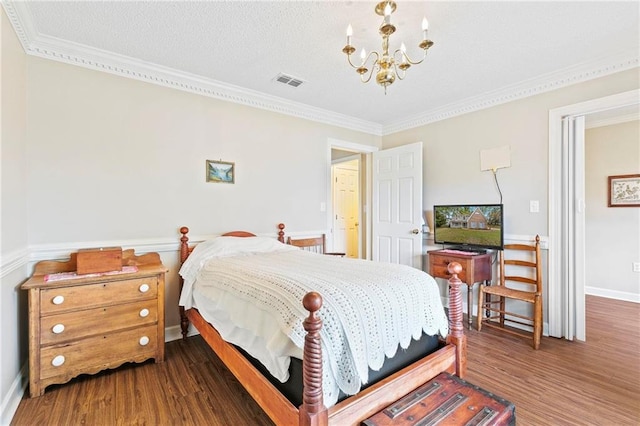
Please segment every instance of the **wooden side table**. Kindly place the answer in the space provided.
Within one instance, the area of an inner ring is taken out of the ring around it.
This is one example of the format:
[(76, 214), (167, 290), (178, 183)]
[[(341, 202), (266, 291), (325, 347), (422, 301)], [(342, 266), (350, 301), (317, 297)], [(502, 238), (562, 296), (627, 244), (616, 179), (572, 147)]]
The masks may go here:
[(450, 275), (447, 269), (448, 264), (455, 261), (459, 263), (462, 267), (462, 271), (458, 276), (461, 281), (466, 284), (468, 288), (467, 297), (467, 307), (468, 323), (470, 330), (472, 325), (472, 297), (474, 284), (478, 282), (490, 283), (492, 279), (491, 258), (491, 253), (486, 253), (482, 254), (443, 249), (444, 250), (433, 250), (427, 252), (429, 259), (429, 274), (436, 278), (450, 279)]

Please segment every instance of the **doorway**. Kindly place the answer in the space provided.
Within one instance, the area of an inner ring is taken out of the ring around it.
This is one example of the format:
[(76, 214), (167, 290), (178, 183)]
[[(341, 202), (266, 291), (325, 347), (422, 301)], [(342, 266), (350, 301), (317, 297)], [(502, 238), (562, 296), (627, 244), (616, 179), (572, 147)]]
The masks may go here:
[[(361, 179), (360, 172), (361, 155), (350, 155), (344, 158), (332, 160), (332, 170), (333, 226), (334, 235), (333, 246), (334, 251), (346, 253), (346, 257), (355, 258), (360, 258), (360, 207), (360, 183)], [(335, 149), (332, 156), (338, 154)]]
[[(584, 273), (585, 265), (585, 221), (584, 206), (585, 168), (584, 159), (579, 157), (584, 151), (584, 117), (592, 114), (638, 104), (640, 97), (640, 89), (554, 109), (549, 112), (549, 248), (548, 271), (549, 314), (548, 321), (550, 336), (581, 340), (586, 340), (585, 293)], [(572, 123), (577, 121), (577, 127)]]
[(357, 226), (352, 234), (357, 237), (357, 257), (364, 259), (371, 259), (370, 243), (371, 239), (371, 221), (370, 209), (371, 191), (369, 186), (371, 165), (371, 153), (378, 151), (377, 147), (330, 138), (328, 138), (327, 191), (327, 228), (331, 230), (327, 237), (328, 250), (346, 252), (346, 250), (336, 250), (340, 246), (346, 243), (347, 236), (344, 232), (337, 233), (334, 224), (336, 214), (334, 210), (335, 199), (334, 188), (334, 175), (333, 170), (334, 162), (337, 163), (358, 160), (358, 167)]

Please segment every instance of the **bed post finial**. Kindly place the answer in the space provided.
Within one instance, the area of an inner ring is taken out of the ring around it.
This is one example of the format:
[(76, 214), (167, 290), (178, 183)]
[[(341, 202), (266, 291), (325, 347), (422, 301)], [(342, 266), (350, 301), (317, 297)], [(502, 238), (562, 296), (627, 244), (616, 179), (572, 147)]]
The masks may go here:
[(466, 344), (467, 346), (466, 336), (464, 332), (461, 288), (462, 282), (457, 276), (462, 270), (462, 266), (456, 262), (450, 262), (447, 267), (448, 271), (452, 276), (448, 279), (449, 287), (449, 335), (447, 339), (448, 343), (453, 343), (456, 347), (456, 375), (463, 379), (466, 374)]
[[(180, 233), (183, 235), (180, 239), (180, 265), (182, 265), (186, 260), (189, 254), (188, 240), (187, 233), (189, 232), (189, 228), (185, 226), (180, 228)], [(183, 340), (187, 338), (189, 323), (184, 307), (185, 306), (179, 306), (180, 319), (181, 331)], [(181, 276), (179, 276), (179, 281), (180, 293), (182, 290), (183, 284), (183, 280)]]
[(328, 424), (328, 414), (323, 402), (322, 375), (322, 353), (320, 339), (320, 331), (322, 327), (322, 321), (316, 314), (322, 306), (322, 296), (316, 292), (310, 292), (305, 295), (303, 299), (303, 305), (309, 312), (309, 316), (304, 320), (303, 325), (306, 332), (303, 354), (303, 402), (299, 410), (299, 424), (302, 426), (319, 426)]
[(284, 223), (279, 223), (278, 226), (279, 231), (278, 232), (278, 240), (283, 243), (285, 242), (284, 237), (284, 230), (285, 226)]
[(184, 226), (180, 228), (180, 234), (181, 232), (182, 236), (180, 239), (180, 262), (184, 264), (184, 262), (188, 256), (189, 252), (188, 247), (188, 242), (189, 240), (186, 234), (189, 232), (189, 228), (185, 226)]

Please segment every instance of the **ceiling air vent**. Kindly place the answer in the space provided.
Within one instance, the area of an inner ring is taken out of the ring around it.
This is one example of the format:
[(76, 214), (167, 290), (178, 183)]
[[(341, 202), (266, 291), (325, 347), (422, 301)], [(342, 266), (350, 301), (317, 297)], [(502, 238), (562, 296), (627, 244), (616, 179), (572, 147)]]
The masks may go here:
[(303, 82), (303, 80), (298, 79), (292, 76), (281, 73), (279, 73), (275, 78), (274, 80), (280, 83), (285, 84), (289, 86), (296, 87), (300, 86)]

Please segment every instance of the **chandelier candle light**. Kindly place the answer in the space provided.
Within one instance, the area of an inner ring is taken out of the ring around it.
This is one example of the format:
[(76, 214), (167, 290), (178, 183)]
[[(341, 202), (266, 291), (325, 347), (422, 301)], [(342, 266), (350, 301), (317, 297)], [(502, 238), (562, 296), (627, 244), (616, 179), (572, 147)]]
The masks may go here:
[[(356, 51), (355, 47), (351, 45), (351, 39), (353, 34), (353, 30), (350, 24), (347, 29), (347, 42), (345, 46), (342, 50), (347, 56), (349, 64), (353, 67), (360, 76), (361, 82), (366, 83), (370, 81), (374, 71), (377, 70), (376, 79), (377, 83), (383, 86), (386, 94), (386, 88), (394, 82), (396, 78), (403, 80), (407, 69), (414, 65), (422, 63), (426, 57), (428, 49), (433, 45), (432, 41), (427, 39), (428, 23), (427, 18), (423, 18), (422, 25), (423, 39), (418, 46), (424, 50), (423, 57), (417, 61), (410, 59), (406, 52), (406, 48), (403, 42), (400, 48), (393, 51), (393, 55), (389, 55), (389, 36), (395, 32), (396, 28), (391, 22), (391, 15), (396, 9), (396, 2), (387, 0), (377, 4), (375, 8), (375, 13), (383, 17), (383, 21), (379, 28), (379, 32), (382, 37), (382, 54), (372, 50), (367, 56), (365, 49), (363, 48), (360, 55), (361, 61), (360, 65), (354, 65), (351, 59), (351, 55)], [(370, 71), (366, 66), (369, 60), (374, 57), (375, 58)]]

